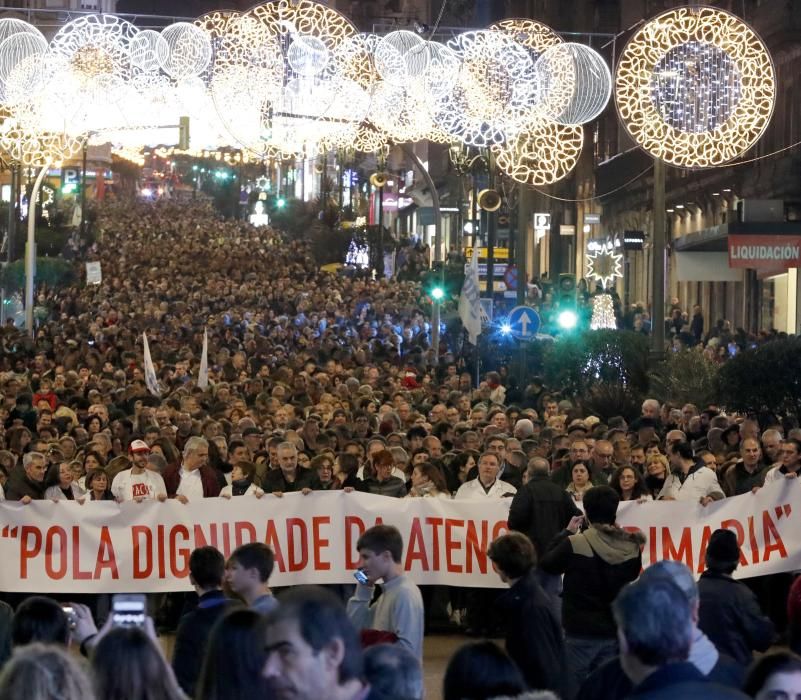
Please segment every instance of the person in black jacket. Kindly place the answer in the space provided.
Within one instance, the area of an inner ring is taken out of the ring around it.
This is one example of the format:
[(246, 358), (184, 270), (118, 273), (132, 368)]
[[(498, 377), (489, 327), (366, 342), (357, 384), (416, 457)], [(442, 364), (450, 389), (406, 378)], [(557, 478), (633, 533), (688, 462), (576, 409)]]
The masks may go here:
[(560, 622), (554, 613), (549, 600), (536, 580), (534, 567), (536, 559), (535, 550), (529, 538), (518, 532), (510, 532), (494, 540), (488, 549), (488, 556), (502, 580), (510, 585), (510, 589), (499, 598), (496, 603), (504, 622), (506, 651), (517, 664), (524, 676), (527, 684), (532, 690), (550, 690), (562, 694), (565, 675), (565, 649)]
[[(695, 666), (708, 681), (732, 688), (741, 688), (745, 668), (729, 656), (720, 653), (709, 639), (697, 626), (699, 602), (697, 585), (691, 570), (684, 563), (667, 560), (662, 560), (649, 566), (641, 575), (639, 581), (644, 582), (660, 579), (667, 579), (676, 584), (686, 596), (690, 605), (693, 634), (689, 655), (687, 661)], [(629, 697), (633, 686), (622, 668), (620, 655), (604, 664), (583, 681), (576, 700), (622, 700)]]
[[(573, 517), (565, 530), (558, 535), (541, 561), (541, 569), (552, 574), (564, 574), (562, 616), (566, 639), (568, 671), (568, 688), (565, 697), (569, 700), (575, 696), (579, 682), (606, 661), (618, 654), (617, 631), (611, 608), (612, 603), (624, 585), (636, 579), (641, 569), (641, 546), (646, 539), (639, 533), (629, 533), (614, 525), (620, 497), (610, 486), (595, 486), (584, 495), (585, 516)], [(589, 527), (583, 533), (578, 531), (585, 518)]]
[(193, 697), (200, 672), (200, 666), (213, 625), (229, 610), (238, 604), (227, 599), (222, 590), (223, 578), (225, 574), (225, 561), (221, 552), (210, 546), (196, 548), (191, 554), (189, 563), (190, 580), (199, 597), (197, 607), (183, 616), (180, 621), (176, 635), (172, 666), (178, 683), (189, 697)]
[(764, 651), (769, 648), (775, 637), (774, 623), (762, 613), (755, 595), (745, 584), (733, 579), (732, 574), (739, 563), (740, 551), (736, 535), (732, 530), (719, 529), (712, 533), (706, 552), (706, 571), (701, 575), (698, 585), (700, 601), (699, 627), (713, 642), (720, 651), (729, 655), (745, 667), (753, 661), (752, 650)]
[[(549, 480), (550, 466), (547, 459), (535, 457), (530, 460), (528, 467), (529, 480), (526, 485), (519, 489), (512, 500), (508, 520), (509, 529), (527, 534), (534, 547), (537, 560), (541, 559), (549, 545), (560, 531), (564, 530), (574, 516), (581, 516), (581, 512), (565, 489)], [(534, 575), (547, 596), (551, 599), (553, 609), (557, 614), (557, 619), (561, 619), (561, 602), (559, 598), (561, 587), (561, 576), (536, 569)]]
[(21, 500), (26, 503), (32, 500), (42, 500), (48, 487), (59, 484), (59, 464), (55, 463), (48, 468), (47, 461), (44, 455), (38, 452), (29, 452), (24, 455), (21, 463), (14, 468), (5, 486), (5, 496), (7, 500)]

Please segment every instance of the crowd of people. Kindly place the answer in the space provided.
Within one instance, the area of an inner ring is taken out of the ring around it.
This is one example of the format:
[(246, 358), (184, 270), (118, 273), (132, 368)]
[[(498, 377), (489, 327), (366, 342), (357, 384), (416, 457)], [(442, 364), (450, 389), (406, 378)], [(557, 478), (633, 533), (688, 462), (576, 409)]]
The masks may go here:
[[(348, 278), (321, 271), (302, 242), (287, 240), (275, 231), (217, 219), (203, 203), (106, 204), (98, 216), (99, 237), (86, 259), (101, 262), (102, 283), (38, 291), (38, 304), (47, 314), (32, 340), (11, 325), (2, 329), (0, 365), (0, 485), (7, 500), (74, 500), (91, 509), (93, 501), (193, 501), (204, 498), (268, 498), (289, 492), (340, 489), (373, 493), (387, 498), (508, 499), (510, 532), (493, 541), (487, 553), (508, 591), (417, 586), (401, 570), (403, 542), (394, 527), (372, 528), (358, 542), (362, 578), (354, 591), (295, 588), (274, 597), (268, 583), (274, 560), (267, 545), (244, 545), (227, 560), (210, 546), (193, 551), (189, 569), (196, 594), (178, 602), (175, 650), (168, 662), (151, 621), (134, 629), (116, 626), (96, 600), (64, 608), (50, 599), (8, 597), (17, 609), (0, 608), (0, 654), (9, 659), (0, 680), (0, 698), (67, 698), (371, 698), (421, 698), (424, 632), (437, 629), (505, 640), (504, 649), (488, 641), (465, 645), (451, 659), (442, 683), (445, 700), (519, 696), (547, 698), (796, 697), (801, 691), (801, 660), (790, 652), (766, 655), (743, 677), (754, 656), (781, 642), (801, 652), (801, 589), (788, 573), (735, 582), (739, 549), (731, 531), (714, 532), (706, 552), (706, 571), (697, 584), (684, 565), (664, 561), (641, 574), (642, 536), (616, 527), (620, 501), (712, 501), (750, 493), (775, 480), (796, 478), (801, 467), (801, 430), (792, 422), (727, 415), (716, 406), (672, 405), (646, 399), (636, 420), (591, 415), (534, 376), (511, 400), (501, 372), (486, 372), (477, 386), (446, 346), (438, 359), (430, 348), (430, 326), (414, 282)], [(159, 386), (148, 386), (143, 358), (142, 334), (146, 332)], [(208, 387), (197, 385), (204, 330), (208, 335)], [(88, 671), (62, 652), (71, 640), (89, 657)], [(176, 596), (168, 597), (156, 621), (168, 627)]]

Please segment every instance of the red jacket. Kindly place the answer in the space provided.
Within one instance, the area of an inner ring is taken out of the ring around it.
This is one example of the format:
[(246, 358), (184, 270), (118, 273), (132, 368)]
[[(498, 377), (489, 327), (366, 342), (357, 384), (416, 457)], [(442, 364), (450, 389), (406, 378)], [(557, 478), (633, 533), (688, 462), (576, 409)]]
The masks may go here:
[[(199, 471), (203, 488), (203, 493), (204, 497), (214, 497), (219, 496), (221, 485), (216, 472), (211, 466), (202, 466)], [(162, 475), (169, 498), (175, 498), (180, 482), (180, 466), (173, 466), (165, 469)]]

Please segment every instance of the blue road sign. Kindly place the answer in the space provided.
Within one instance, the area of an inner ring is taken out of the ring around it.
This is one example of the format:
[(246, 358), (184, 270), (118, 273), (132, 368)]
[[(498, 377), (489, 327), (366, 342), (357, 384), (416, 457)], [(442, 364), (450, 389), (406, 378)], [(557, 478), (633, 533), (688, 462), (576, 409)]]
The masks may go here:
[(540, 326), (540, 318), (538, 312), (533, 308), (526, 306), (516, 306), (510, 312), (507, 319), (507, 322), (511, 330), (511, 335), (519, 340), (530, 340), (535, 338)]

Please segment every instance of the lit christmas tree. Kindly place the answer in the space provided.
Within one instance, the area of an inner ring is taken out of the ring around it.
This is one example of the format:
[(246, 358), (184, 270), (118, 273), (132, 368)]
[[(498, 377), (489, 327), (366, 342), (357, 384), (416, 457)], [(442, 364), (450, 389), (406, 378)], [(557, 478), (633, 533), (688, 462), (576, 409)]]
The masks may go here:
[(613, 306), (613, 301), (611, 295), (607, 294), (601, 294), (593, 297), (593, 309), (590, 326), (592, 330), (603, 329), (615, 329), (617, 326)]

